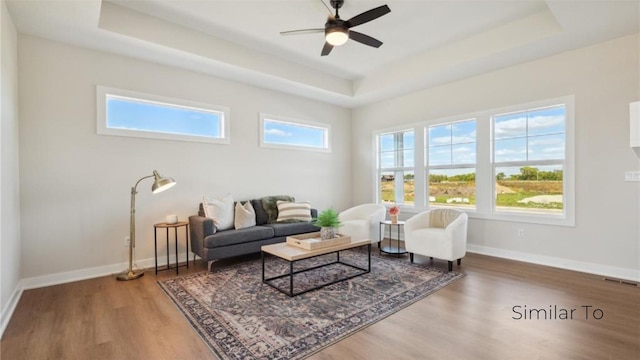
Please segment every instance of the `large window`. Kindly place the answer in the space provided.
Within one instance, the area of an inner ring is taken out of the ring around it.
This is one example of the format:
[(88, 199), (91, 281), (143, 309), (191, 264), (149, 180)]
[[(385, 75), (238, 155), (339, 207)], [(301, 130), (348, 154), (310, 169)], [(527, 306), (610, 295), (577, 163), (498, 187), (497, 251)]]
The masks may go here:
[(402, 128), (381, 130), (374, 133), (377, 159), (376, 174), (376, 198), (379, 203), (408, 205), (408, 213), (438, 207), (459, 208), (476, 218), (573, 226), (575, 222), (574, 156), (574, 102), (573, 95), (561, 98), (540, 101), (499, 109), (494, 109), (407, 125)]
[(494, 194), (496, 211), (530, 211), (546, 213), (563, 213), (563, 178), (565, 158), (565, 139), (566, 115), (565, 104), (559, 105), (496, 115), (492, 116), (493, 140), (493, 172), (495, 179)]
[(428, 188), (427, 192), (429, 204), (435, 205), (473, 207), (475, 206), (476, 182), (476, 121), (473, 119), (464, 121), (451, 122), (429, 126), (427, 128), (427, 163), (426, 172), (428, 179)]
[(330, 152), (330, 125), (308, 121), (294, 120), (273, 115), (264, 114), (260, 114), (260, 146), (265, 147)]
[(229, 127), (227, 123), (229, 118), (229, 108), (184, 100), (168, 98), (119, 89), (97, 86), (97, 93), (98, 112), (97, 117), (97, 134), (189, 141), (220, 143), (229, 143)]
[(378, 183), (378, 197), (382, 203), (412, 205), (415, 203), (415, 186), (414, 157), (414, 138), (415, 132), (412, 130), (399, 131), (379, 134), (377, 137), (378, 157), (377, 175)]

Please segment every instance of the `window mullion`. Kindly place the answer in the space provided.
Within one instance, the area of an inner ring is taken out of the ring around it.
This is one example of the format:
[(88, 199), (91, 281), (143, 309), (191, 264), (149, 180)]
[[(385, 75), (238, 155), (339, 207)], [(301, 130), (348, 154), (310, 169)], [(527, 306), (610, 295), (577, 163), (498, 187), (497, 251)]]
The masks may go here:
[(426, 160), (425, 156), (426, 142), (427, 142), (426, 137), (427, 136), (426, 127), (416, 127), (414, 130), (414, 134), (419, 134), (414, 137), (414, 189), (415, 201), (414, 206), (419, 209), (427, 207), (426, 198), (426, 193), (428, 193), (428, 182), (425, 176), (426, 174)]
[(477, 117), (476, 130), (476, 152), (476, 212), (487, 213), (491, 211), (493, 203), (492, 198), (493, 190), (495, 183), (493, 180), (491, 130), (491, 117), (487, 115)]

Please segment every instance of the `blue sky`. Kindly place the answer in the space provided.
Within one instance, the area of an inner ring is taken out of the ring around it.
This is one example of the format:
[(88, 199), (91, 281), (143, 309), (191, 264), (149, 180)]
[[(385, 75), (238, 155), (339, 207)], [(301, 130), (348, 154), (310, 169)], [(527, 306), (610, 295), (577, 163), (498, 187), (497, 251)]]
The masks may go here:
[(318, 127), (301, 125), (278, 121), (265, 119), (264, 122), (264, 142), (274, 144), (279, 144), (299, 146), (305, 146), (318, 148), (322, 148), (326, 147), (326, 129)]
[(443, 165), (466, 164), (471, 164), (476, 162), (476, 120), (468, 120), (439, 126), (430, 126), (428, 132), (429, 154), (429, 165)]
[[(496, 162), (527, 161), (565, 159), (565, 109), (563, 105), (493, 116), (494, 142), (494, 154)], [(476, 160), (476, 119), (428, 127), (428, 158), (430, 166), (475, 164)], [(393, 133), (380, 135), (381, 167), (386, 168), (406, 166), (410, 167), (414, 166), (414, 131), (403, 132), (404, 141), (401, 148), (395, 142)], [(441, 170), (448, 175), (453, 175), (474, 172), (474, 168)], [(508, 175), (520, 172), (518, 167), (503, 167), (499, 172), (504, 172)], [(561, 166), (537, 166), (542, 171), (561, 170)], [(395, 160), (404, 157), (403, 164)]]
[[(398, 167), (404, 166), (409, 167), (414, 167), (414, 131), (405, 131), (402, 135), (402, 145), (398, 144), (395, 144), (395, 136), (393, 133), (380, 135), (381, 167), (386, 168), (399, 166)], [(398, 160), (396, 165), (396, 159)]]
[(208, 110), (174, 106), (167, 104), (146, 102), (109, 95), (107, 99), (108, 123), (109, 128), (150, 131), (168, 133), (219, 138), (221, 134), (221, 121), (222, 113)]
[[(140, 100), (117, 96), (109, 95), (107, 99), (108, 124), (110, 128), (149, 131), (167, 133), (218, 138), (222, 136), (222, 125), (223, 113), (215, 111)], [(264, 139), (266, 143), (305, 146), (320, 148), (328, 147), (327, 131), (325, 128), (290, 123), (265, 119)]]
[(565, 146), (565, 109), (563, 105), (547, 108), (515, 113), (500, 115), (493, 117), (495, 140), (494, 154), (496, 162), (536, 160), (563, 159)]

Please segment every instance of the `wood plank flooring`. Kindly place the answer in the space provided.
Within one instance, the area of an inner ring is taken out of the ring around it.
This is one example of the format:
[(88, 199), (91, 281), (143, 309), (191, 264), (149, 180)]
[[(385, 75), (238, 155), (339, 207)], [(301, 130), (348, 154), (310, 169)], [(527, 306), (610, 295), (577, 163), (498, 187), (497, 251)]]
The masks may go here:
[[(313, 355), (311, 359), (432, 359), (440, 358), (471, 359), (640, 359), (640, 287), (602, 281), (603, 277), (467, 253), (460, 268), (467, 276), (430, 296)], [(171, 272), (162, 272), (156, 277), (151, 269), (139, 280), (118, 283), (113, 276), (25, 291), (0, 343), (1, 360), (42, 359), (216, 359), (213, 354), (173, 304), (156, 284), (156, 280), (176, 276)], [(515, 320), (514, 306), (548, 310), (555, 305), (559, 308), (576, 309), (573, 320), (548, 319), (544, 320)], [(188, 272), (206, 271), (206, 264), (200, 260)], [(216, 262), (214, 268), (255, 257)], [(597, 307), (605, 316), (599, 320), (593, 319), (593, 311)], [(446, 269), (446, 262), (435, 260), (434, 265)], [(589, 319), (585, 319), (584, 306), (589, 306)], [(180, 274), (188, 273), (186, 268), (180, 268)], [(416, 256), (416, 261), (430, 261)]]

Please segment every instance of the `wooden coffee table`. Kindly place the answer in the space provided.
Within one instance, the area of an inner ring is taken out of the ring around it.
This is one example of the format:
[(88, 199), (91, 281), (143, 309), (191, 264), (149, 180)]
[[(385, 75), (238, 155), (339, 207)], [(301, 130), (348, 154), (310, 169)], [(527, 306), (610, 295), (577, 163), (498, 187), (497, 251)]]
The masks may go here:
[[(312, 250), (308, 250), (283, 243), (262, 246), (262, 282), (291, 297), (295, 296), (339, 282), (370, 272), (371, 268), (371, 242), (368, 238), (363, 240), (353, 241), (349, 243)], [(342, 278), (301, 291), (294, 293), (293, 288), (294, 275), (322, 267), (328, 266), (337, 263), (342, 264), (362, 271), (358, 273)], [(340, 261), (340, 251), (351, 249), (367, 245), (368, 265), (366, 269), (347, 263)], [(289, 273), (269, 278), (265, 278), (265, 254), (269, 254), (289, 262)], [(332, 262), (296, 271), (293, 270), (293, 264), (298, 261), (331, 253), (336, 253), (336, 260)], [(279, 279), (285, 277), (289, 277), (289, 290), (280, 288), (273, 284), (273, 280)]]

